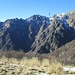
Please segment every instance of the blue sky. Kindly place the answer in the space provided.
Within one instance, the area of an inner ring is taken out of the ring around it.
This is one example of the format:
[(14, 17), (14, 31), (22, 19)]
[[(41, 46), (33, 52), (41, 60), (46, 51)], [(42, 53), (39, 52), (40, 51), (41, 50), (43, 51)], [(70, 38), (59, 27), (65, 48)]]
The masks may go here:
[(75, 10), (75, 0), (0, 0), (0, 21), (5, 21), (7, 19), (17, 18), (21, 18), (25, 19), (35, 14), (41, 14), (39, 15), (49, 16), (49, 11), (51, 15), (51, 16), (55, 14), (57, 14), (70, 11), (73, 10)]

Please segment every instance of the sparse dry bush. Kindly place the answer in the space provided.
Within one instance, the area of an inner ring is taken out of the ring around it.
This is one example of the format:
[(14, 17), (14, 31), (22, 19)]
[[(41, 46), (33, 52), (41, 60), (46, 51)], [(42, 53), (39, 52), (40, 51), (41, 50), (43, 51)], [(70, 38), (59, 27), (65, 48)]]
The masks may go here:
[(42, 66), (47, 66), (48, 67), (50, 63), (48, 59), (43, 59), (42, 62)]
[(48, 72), (53, 73), (55, 73), (57, 75), (62, 75), (63, 73), (63, 68), (62, 64), (56, 61), (52, 61), (49, 66), (50, 66), (50, 71)]
[(11, 58), (22, 59), (24, 56), (25, 58), (25, 53), (23, 51), (19, 51), (9, 50), (4, 51), (0, 50), (0, 57), (6, 56), (4, 57)]
[(34, 57), (33, 58), (28, 61), (30, 61), (30, 65), (34, 65), (32, 66), (36, 65), (34, 66), (40, 66), (41, 64), (40, 65), (40, 60), (37, 59), (39, 58)]

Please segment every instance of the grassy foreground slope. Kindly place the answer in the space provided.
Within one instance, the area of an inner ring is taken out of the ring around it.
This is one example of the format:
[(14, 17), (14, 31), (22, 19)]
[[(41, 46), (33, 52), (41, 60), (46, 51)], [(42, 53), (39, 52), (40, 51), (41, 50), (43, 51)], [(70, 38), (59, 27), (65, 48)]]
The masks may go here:
[(0, 51), (0, 75), (66, 75), (70, 74), (71, 75), (75, 75), (75, 68), (74, 70), (75, 67), (73, 66), (65, 66), (64, 63), (59, 63), (61, 62), (57, 61), (53, 58), (52, 59), (50, 58), (46, 58), (44, 55), (43, 58), (39, 59), (41, 58), (33, 57), (28, 58), (30, 57), (25, 57), (27, 56), (26, 53), (25, 53), (21, 51), (15, 52), (17, 51)]
[(75, 70), (71, 70), (75, 68), (72, 66), (66, 66), (56, 61), (54, 61), (47, 59), (39, 60), (38, 58), (34, 57), (30, 59), (29, 59), (26, 57), (24, 57), (21, 59), (20, 60), (15, 58), (8, 58), (3, 56), (3, 57), (0, 58), (0, 75), (75, 75)]
[(5, 57), (1, 57), (3, 58), (0, 58), (0, 75), (38, 75), (42, 73), (44, 73), (48, 75), (52, 75), (50, 74), (57, 75), (63, 75), (63, 69), (62, 64), (58, 63), (60, 62), (53, 61), (47, 60), (49, 59), (38, 60), (38, 58), (35, 58), (35, 57), (31, 59), (25, 58), (25, 57), (19, 60), (15, 58), (9, 58), (9, 59)]

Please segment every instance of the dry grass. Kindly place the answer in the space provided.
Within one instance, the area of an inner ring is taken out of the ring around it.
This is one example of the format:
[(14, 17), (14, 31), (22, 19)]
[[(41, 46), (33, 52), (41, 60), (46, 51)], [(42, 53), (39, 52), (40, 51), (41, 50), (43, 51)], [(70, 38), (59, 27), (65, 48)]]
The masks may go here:
[(63, 67), (61, 63), (60, 65), (60, 63), (56, 61), (52, 61), (50, 65), (50, 71), (48, 72), (53, 73), (55, 73), (57, 75), (63, 75)]
[(64, 75), (63, 70), (63, 65), (60, 63), (56, 61), (51, 61), (47, 59), (39, 60), (37, 59), (39, 58), (35, 58), (35, 57), (31, 59), (29, 59), (25, 57), (23, 59), (19, 60), (15, 58), (9, 58), (4, 57), (0, 58), (0, 75), (38, 75), (36, 73), (40, 74), (41, 73), (46, 73), (48, 75)]
[[(0, 75), (19, 75), (22, 74), (22, 75), (36, 75), (36, 73), (43, 73), (43, 72), (48, 74), (51, 73), (51, 74), (56, 72), (56, 75), (57, 73), (59, 71), (61, 74), (62, 70), (59, 70), (60, 68), (62, 68), (62, 66), (56, 68), (56, 70), (55, 70), (55, 67), (56, 65), (54, 65), (54, 63), (57, 64), (58, 63), (52, 62), (51, 64), (50, 61), (48, 59), (38, 60), (38, 58), (36, 58), (35, 57), (31, 59), (28, 59), (24, 57), (23, 59), (20, 60), (18, 60), (14, 58), (6, 58), (6, 57), (2, 57), (2, 58), (0, 58), (0, 70), (1, 72), (0, 72)], [(57, 72), (55, 71), (58, 70)], [(60, 75), (59, 73), (58, 75)], [(60, 64), (59, 64), (60, 65)]]

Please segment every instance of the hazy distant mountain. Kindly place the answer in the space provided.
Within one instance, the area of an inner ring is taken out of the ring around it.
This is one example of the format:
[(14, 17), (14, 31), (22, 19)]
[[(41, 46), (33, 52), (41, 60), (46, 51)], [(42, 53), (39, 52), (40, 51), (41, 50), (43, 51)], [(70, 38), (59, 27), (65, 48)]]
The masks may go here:
[(13, 19), (9, 19), (4, 22), (0, 22), (0, 49), (3, 50), (22, 50), (26, 52), (44, 53), (50, 53), (56, 50), (67, 43), (75, 39), (75, 11), (71, 11), (71, 12), (59, 14), (57, 14), (51, 17), (47, 17), (38, 15), (34, 15), (24, 20), (25, 19), (16, 19), (18, 18)]

